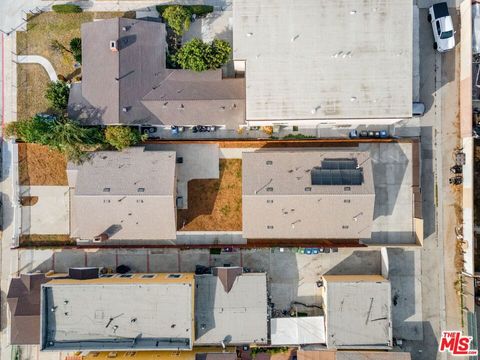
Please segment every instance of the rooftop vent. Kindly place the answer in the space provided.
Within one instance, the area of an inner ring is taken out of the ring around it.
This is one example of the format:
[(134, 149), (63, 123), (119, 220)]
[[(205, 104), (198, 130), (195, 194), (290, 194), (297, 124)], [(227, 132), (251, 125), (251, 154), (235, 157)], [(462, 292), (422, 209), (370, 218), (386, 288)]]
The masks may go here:
[(105, 187), (104, 189), (103, 187), (103, 192), (110, 192), (110, 188), (109, 187)]
[(117, 41), (112, 40), (111, 42), (110, 40), (110, 50), (113, 52), (117, 52), (118, 50)]

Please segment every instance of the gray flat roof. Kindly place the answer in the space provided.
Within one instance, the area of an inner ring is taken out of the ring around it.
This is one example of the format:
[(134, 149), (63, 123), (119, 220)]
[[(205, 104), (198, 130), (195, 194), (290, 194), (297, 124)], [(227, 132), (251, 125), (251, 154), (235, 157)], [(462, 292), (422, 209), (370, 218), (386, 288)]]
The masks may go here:
[(361, 276), (340, 275), (338, 276), (324, 276), (325, 286), (324, 302), (325, 306), (327, 347), (332, 348), (372, 349), (377, 348), (390, 348), (392, 344), (391, 291), (390, 282), (379, 275)]
[(412, 44), (413, 12), (411, 2), (392, 0), (379, 1), (375, 0), (358, 1), (354, 0), (306, 0), (302, 1), (274, 0), (265, 1), (251, 0), (235, 0), (233, 4), (234, 20), (233, 32), (234, 42), (233, 59), (246, 61), (246, 120), (300, 120), (333, 118), (337, 119), (366, 118), (400, 118), (411, 117), (412, 105)]
[(175, 239), (176, 235), (175, 182), (175, 171), (176, 157), (174, 151), (144, 151), (144, 147), (133, 147), (120, 152), (116, 151), (103, 151), (94, 153), (90, 160), (80, 165), (69, 164), (68, 172), (69, 186), (73, 189), (71, 195), (71, 236), (76, 238), (91, 239), (106, 231), (111, 239), (124, 239), (128, 240), (139, 239), (160, 239)]
[(192, 349), (193, 291), (191, 283), (110, 283), (82, 284), (82, 280), (69, 284), (48, 284), (42, 288), (42, 323), (41, 344), (42, 350), (56, 351), (67, 350), (117, 350)]
[(198, 275), (194, 278), (196, 283), (195, 306), (195, 331), (196, 336), (195, 345), (220, 345), (223, 340), (226, 345), (232, 344), (267, 344), (267, 286), (265, 273), (246, 273), (236, 277), (231, 290), (227, 293), (219, 277), (212, 275)]
[[(296, 150), (243, 152), (242, 157), (242, 187), (243, 231), (244, 237), (252, 239), (273, 238), (348, 239), (346, 238), (361, 239), (370, 237), (373, 218), (375, 194), (370, 156), (368, 152), (349, 151), (305, 150)], [(320, 166), (328, 159), (336, 160), (343, 159), (354, 159), (363, 176), (362, 185), (312, 185), (312, 169)]]

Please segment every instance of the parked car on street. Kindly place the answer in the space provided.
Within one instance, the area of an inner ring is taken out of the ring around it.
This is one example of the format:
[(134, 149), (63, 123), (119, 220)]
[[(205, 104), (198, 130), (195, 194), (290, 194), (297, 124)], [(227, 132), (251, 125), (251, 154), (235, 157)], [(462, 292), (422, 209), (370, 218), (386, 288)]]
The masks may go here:
[(444, 52), (453, 49), (455, 45), (454, 31), (452, 19), (449, 13), (448, 7), (446, 2), (442, 2), (433, 5), (429, 8), (428, 19), (432, 26), (434, 39), (434, 48), (440, 52)]

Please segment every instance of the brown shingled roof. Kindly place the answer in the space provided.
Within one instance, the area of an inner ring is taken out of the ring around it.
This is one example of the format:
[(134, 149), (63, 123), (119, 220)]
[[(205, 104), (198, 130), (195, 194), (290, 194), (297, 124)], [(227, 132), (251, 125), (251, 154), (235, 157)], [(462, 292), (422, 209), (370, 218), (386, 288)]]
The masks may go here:
[(237, 278), (237, 276), (241, 275), (243, 273), (243, 269), (240, 267), (218, 267), (213, 269), (213, 275), (218, 276), (223, 286), (226, 293), (229, 293), (233, 286)]
[(7, 301), (9, 305), (11, 313), (11, 344), (17, 345), (30, 344), (38, 344), (40, 340), (40, 291), (41, 285), (51, 280), (46, 278), (44, 274), (23, 274), (18, 278), (13, 278), (10, 284), (7, 297)]

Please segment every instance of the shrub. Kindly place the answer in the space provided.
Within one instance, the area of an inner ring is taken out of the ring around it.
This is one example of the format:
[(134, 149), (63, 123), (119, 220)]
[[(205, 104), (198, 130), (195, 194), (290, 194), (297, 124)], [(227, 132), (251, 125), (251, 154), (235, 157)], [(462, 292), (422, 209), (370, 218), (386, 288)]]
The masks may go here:
[(118, 150), (122, 150), (130, 146), (132, 146), (146, 139), (146, 136), (142, 136), (139, 131), (127, 126), (108, 126), (105, 131), (105, 140), (108, 144), (112, 146)]
[[(204, 16), (208, 14), (209, 13), (213, 12), (214, 8), (213, 6), (209, 5), (177, 5), (183, 7), (189, 10), (189, 11), (192, 15), (194, 14), (198, 17)], [(157, 5), (156, 8), (162, 18), (165, 10), (172, 5)]]
[(5, 134), (9, 137), (15, 137), (23, 142), (45, 145), (66, 155), (67, 159), (76, 163), (80, 163), (88, 157), (88, 151), (97, 146), (103, 144), (103, 138), (102, 133), (97, 127), (83, 127), (73, 120), (63, 117), (56, 119), (46, 119), (39, 116), (36, 116), (30, 119), (10, 123), (6, 125)]
[(204, 42), (197, 38), (195, 38), (184, 44), (175, 55), (175, 60), (177, 64), (181, 66), (181, 68), (197, 71), (203, 71), (213, 69), (218, 69), (228, 61), (231, 53), (231, 47), (229, 43), (223, 40), (215, 39), (209, 44)]
[(189, 10), (185, 7), (176, 5), (174, 6), (168, 6), (164, 11), (162, 16), (165, 20), (170, 28), (179, 36), (183, 35), (188, 30), (190, 26), (190, 22), (191, 14)]
[(55, 82), (51, 82), (49, 83), (45, 94), (45, 98), (50, 102), (50, 104), (54, 109), (63, 111), (67, 109), (68, 103), (69, 93), (70, 89), (67, 83), (63, 81), (57, 81)]
[(52, 6), (52, 10), (56, 13), (80, 13), (83, 11), (81, 7), (77, 5), (71, 4), (63, 4), (59, 5), (54, 5)]
[(191, 13), (194, 14), (199, 17), (207, 15), (209, 13), (213, 12), (214, 8), (213, 6), (209, 5), (190, 5), (188, 7)]
[(214, 39), (210, 45), (208, 50), (208, 56), (210, 68), (216, 69), (221, 67), (229, 61), (230, 55), (232, 51), (230, 44), (226, 41), (218, 39)]
[(80, 52), (81, 52), (81, 38), (76, 37), (72, 39), (71, 38), (70, 45), (70, 49), (73, 53)]
[(70, 42), (70, 50), (76, 62), (81, 63), (82, 61), (82, 54), (81, 39), (77, 37), (75, 38), (73, 38)]

